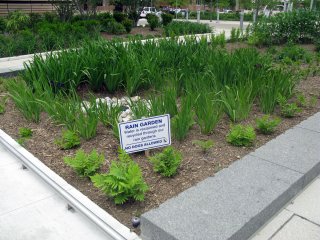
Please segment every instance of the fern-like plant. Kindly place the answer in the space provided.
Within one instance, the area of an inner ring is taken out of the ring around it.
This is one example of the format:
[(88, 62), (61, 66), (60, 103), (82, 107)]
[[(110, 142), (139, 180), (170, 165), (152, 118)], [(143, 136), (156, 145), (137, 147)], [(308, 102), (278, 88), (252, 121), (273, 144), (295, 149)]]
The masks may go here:
[(227, 136), (227, 142), (228, 142), (233, 145), (238, 146), (252, 146), (255, 139), (256, 139), (256, 135), (253, 127), (251, 126), (246, 126), (239, 124), (231, 127), (231, 129)]
[(205, 153), (214, 146), (214, 142), (211, 140), (203, 141), (199, 140), (195, 140), (191, 142), (193, 143), (193, 144), (201, 148), (202, 152)]
[(80, 145), (80, 138), (77, 133), (74, 132), (70, 130), (66, 130), (62, 132), (62, 134), (61, 138), (56, 140), (55, 142), (60, 148), (64, 150), (74, 148)]
[(110, 166), (109, 173), (105, 174), (97, 174), (91, 177), (91, 179), (94, 185), (99, 188), (108, 196), (112, 198), (116, 204), (122, 204), (126, 202), (130, 199), (133, 199), (137, 201), (143, 201), (145, 193), (148, 189), (148, 185), (144, 181), (141, 170), (138, 164), (133, 161), (128, 154), (123, 151), (125, 150), (119, 150), (119, 160), (112, 161)]
[(149, 161), (153, 164), (154, 171), (157, 172), (166, 177), (170, 177), (176, 174), (179, 167), (181, 163), (182, 157), (181, 153), (176, 150), (171, 146), (169, 146), (163, 150), (163, 152), (157, 154), (151, 157), (149, 157)]
[(280, 124), (281, 120), (278, 118), (274, 118), (274, 119), (269, 116), (271, 115), (266, 115), (260, 118), (256, 119), (256, 127), (260, 133), (261, 132), (263, 134), (270, 134), (274, 132), (276, 127)]
[(105, 159), (103, 154), (98, 154), (96, 150), (94, 150), (89, 154), (87, 154), (81, 149), (76, 152), (76, 153), (75, 157), (66, 157), (63, 159), (65, 163), (74, 169), (78, 175), (83, 176), (91, 176), (96, 173), (96, 171), (100, 168), (103, 163)]

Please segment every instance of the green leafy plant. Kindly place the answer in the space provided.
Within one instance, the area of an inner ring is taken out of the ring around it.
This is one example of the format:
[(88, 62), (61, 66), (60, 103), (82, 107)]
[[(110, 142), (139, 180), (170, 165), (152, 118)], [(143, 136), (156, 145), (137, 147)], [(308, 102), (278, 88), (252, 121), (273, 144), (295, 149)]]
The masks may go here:
[(19, 133), (20, 137), (24, 138), (28, 138), (32, 137), (33, 131), (32, 133), (32, 129), (23, 127), (21, 128), (19, 128)]
[(160, 25), (158, 16), (157, 16), (154, 14), (147, 14), (147, 20), (150, 27), (151, 31), (154, 31), (156, 27), (157, 28)]
[(123, 22), (124, 23), (122, 23), (127, 33), (130, 33), (132, 29), (133, 25), (133, 21), (130, 19), (126, 18)]
[(55, 142), (60, 148), (65, 150), (68, 149), (74, 148), (80, 145), (80, 139), (77, 133), (74, 132), (69, 130), (64, 130), (63, 132), (62, 130), (61, 138), (55, 141)]
[[(4, 98), (0, 98), (0, 114), (3, 114), (5, 111), (7, 99), (7, 97), (2, 97)], [(0, 93), (1, 91), (1, 79), (0, 81)]]
[(279, 94), (278, 101), (278, 102), (280, 106), (281, 115), (284, 117), (289, 118), (293, 118), (297, 113), (301, 112), (301, 110), (297, 105), (296, 103), (289, 103), (286, 98), (280, 95)]
[(103, 163), (105, 158), (103, 154), (98, 154), (98, 153), (94, 148), (91, 153), (87, 154), (81, 149), (77, 151), (75, 156), (73, 157), (64, 157), (64, 159), (63, 159), (66, 164), (74, 169), (78, 175), (83, 176), (91, 176), (96, 173), (96, 171), (100, 168)]
[(20, 11), (13, 11), (15, 12), (10, 12), (6, 24), (6, 29), (10, 32), (16, 32), (20, 30), (22, 30), (28, 26), (30, 19), (30, 17), (26, 14)]
[(21, 128), (19, 128), (19, 139), (17, 139), (17, 141), (20, 145), (24, 146), (24, 145), (26, 141), (27, 140), (32, 137), (33, 131), (32, 133), (32, 129), (23, 127)]
[(281, 120), (278, 118), (271, 118), (270, 115), (264, 115), (263, 117), (259, 118), (256, 119), (256, 127), (258, 131), (264, 134), (271, 134), (274, 132), (276, 127), (280, 124)]
[(192, 142), (192, 143), (200, 148), (201, 148), (202, 152), (205, 153), (209, 151), (209, 149), (210, 149), (214, 146), (214, 142), (211, 140), (203, 141), (199, 140), (195, 140), (193, 141)]
[(161, 14), (162, 22), (163, 26), (167, 26), (168, 24), (172, 22), (173, 18), (172, 14), (164, 13)]
[(164, 29), (166, 36), (174, 36), (185, 35), (194, 34), (207, 33), (211, 33), (212, 31), (212, 29), (206, 24), (197, 23), (184, 21), (175, 21), (168, 24), (168, 25), (164, 27)]
[(253, 127), (251, 126), (246, 126), (239, 124), (238, 124), (231, 127), (230, 131), (227, 136), (227, 142), (235, 146), (252, 146), (255, 139), (256, 139), (256, 135)]
[(176, 150), (171, 146), (165, 148), (162, 152), (154, 155), (155, 156), (149, 157), (149, 161), (152, 163), (154, 171), (166, 177), (170, 177), (176, 174), (182, 160), (182, 156), (181, 153)]
[(144, 181), (141, 170), (138, 164), (133, 161), (128, 154), (123, 151), (125, 150), (119, 150), (119, 160), (112, 161), (109, 170), (108, 174), (97, 174), (91, 177), (91, 179), (95, 186), (99, 188), (108, 196), (114, 199), (115, 204), (122, 204), (126, 202), (131, 199), (138, 201), (143, 201), (145, 193), (148, 189), (148, 185)]

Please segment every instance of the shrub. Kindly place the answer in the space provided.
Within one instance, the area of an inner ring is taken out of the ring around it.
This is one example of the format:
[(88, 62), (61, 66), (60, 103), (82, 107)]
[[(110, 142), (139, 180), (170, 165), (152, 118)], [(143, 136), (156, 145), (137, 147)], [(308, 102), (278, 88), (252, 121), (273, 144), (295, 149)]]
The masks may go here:
[(105, 174), (97, 174), (91, 177), (91, 179), (94, 185), (99, 188), (108, 196), (114, 199), (115, 204), (122, 204), (126, 202), (131, 199), (138, 201), (143, 201), (145, 192), (148, 190), (148, 185), (144, 181), (141, 170), (138, 164), (133, 161), (128, 154), (123, 151), (125, 150), (120, 150), (119, 155), (119, 160), (112, 161), (109, 169), (109, 173)]
[(6, 23), (4, 18), (2, 17), (0, 17), (0, 33), (3, 33), (5, 31), (6, 27)]
[(258, 130), (260, 132), (264, 134), (272, 134), (275, 130), (276, 127), (280, 124), (281, 120), (278, 118), (274, 118), (274, 119), (269, 116), (271, 115), (266, 115), (260, 118), (256, 119), (256, 127)]
[(124, 23), (122, 23), (127, 33), (130, 33), (132, 29), (133, 25), (133, 21), (127, 18), (122, 22)]
[(288, 42), (299, 43), (303, 43), (310, 42), (314, 40), (318, 39), (319, 27), (318, 23), (320, 18), (320, 15), (318, 11), (300, 10), (296, 10), (294, 11), (281, 13), (269, 18), (263, 18), (256, 22), (251, 28), (252, 34), (250, 38), (252, 42), (259, 45), (263, 45), (282, 44)]
[(310, 63), (312, 57), (308, 52), (307, 54), (306, 50), (301, 47), (297, 46), (298, 45), (287, 44), (280, 52), (277, 56), (277, 60), (297, 62), (298, 61), (302, 61), (306, 63)]
[(166, 36), (173, 36), (182, 35), (195, 34), (206, 33), (210, 33), (213, 31), (212, 30), (209, 25), (205, 24), (190, 22), (180, 22), (174, 21), (167, 25), (164, 29)]
[(147, 20), (151, 30), (152, 31), (156, 30), (154, 29), (157, 28), (159, 25), (159, 20), (158, 16), (157, 16), (154, 14), (147, 14)]
[(170, 146), (166, 148), (161, 152), (151, 157), (149, 157), (149, 161), (152, 163), (154, 171), (166, 177), (170, 177), (176, 174), (179, 167), (181, 163), (182, 157), (181, 153), (176, 150), (171, 146)]
[(162, 22), (163, 26), (166, 26), (171, 23), (173, 19), (173, 15), (171, 14), (166, 13), (162, 13), (161, 15), (162, 19)]
[(193, 144), (201, 148), (202, 152), (205, 153), (214, 146), (214, 142), (211, 140), (203, 141), (199, 140), (195, 140), (191, 142), (193, 143)]
[(111, 21), (108, 25), (107, 29), (106, 27), (106, 32), (119, 35), (122, 34), (124, 34), (126, 31), (125, 26), (124, 28), (123, 24), (113, 21)]
[(28, 138), (32, 137), (33, 132), (32, 131), (30, 128), (26, 128), (22, 127), (23, 128), (19, 128), (19, 133), (20, 137), (24, 138)]
[(254, 129), (252, 126), (244, 126), (240, 124), (230, 127), (232, 128), (231, 129), (227, 136), (227, 142), (235, 146), (252, 146), (256, 136)]
[(124, 13), (116, 11), (113, 12), (113, 17), (118, 23), (122, 23), (127, 17), (128, 16)]
[(74, 148), (80, 145), (80, 139), (78, 135), (74, 132), (69, 130), (64, 130), (66, 131), (62, 131), (62, 134), (61, 139), (56, 140), (55, 142), (61, 149), (65, 150), (69, 149)]
[(26, 14), (20, 11), (9, 12), (8, 18), (6, 23), (6, 27), (7, 31), (12, 32), (17, 32), (24, 29), (29, 25), (30, 21), (30, 17)]
[(76, 152), (76, 153), (75, 157), (66, 157), (63, 159), (65, 163), (74, 169), (78, 175), (83, 176), (91, 176), (96, 173), (96, 171), (100, 168), (104, 161), (104, 157), (103, 154), (99, 155), (96, 150), (92, 150), (91, 154), (87, 154), (81, 149)]

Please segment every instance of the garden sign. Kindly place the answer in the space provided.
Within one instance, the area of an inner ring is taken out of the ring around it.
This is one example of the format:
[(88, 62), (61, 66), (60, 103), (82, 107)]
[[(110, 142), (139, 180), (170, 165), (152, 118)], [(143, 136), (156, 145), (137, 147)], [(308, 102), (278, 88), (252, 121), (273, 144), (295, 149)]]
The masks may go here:
[(137, 152), (166, 146), (171, 145), (170, 122), (170, 114), (155, 116), (147, 118), (120, 123), (119, 124), (119, 128), (120, 144), (122, 149), (129, 153)]

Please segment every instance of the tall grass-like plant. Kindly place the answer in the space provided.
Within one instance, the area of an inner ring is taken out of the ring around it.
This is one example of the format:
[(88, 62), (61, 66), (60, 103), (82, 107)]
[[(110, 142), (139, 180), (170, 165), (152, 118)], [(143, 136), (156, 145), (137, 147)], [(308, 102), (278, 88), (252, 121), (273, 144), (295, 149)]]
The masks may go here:
[(37, 123), (40, 121), (41, 105), (36, 102), (36, 98), (31, 89), (22, 81), (17, 80), (13, 79), (13, 80), (7, 82), (7, 88), (10, 96), (19, 110), (27, 120), (32, 121)]
[(207, 33), (211, 33), (212, 31), (212, 29), (208, 26), (210, 25), (198, 23), (188, 22), (185, 21), (181, 22), (174, 21), (167, 25), (164, 29), (166, 36), (172, 36), (185, 35), (194, 34)]
[(200, 127), (201, 131), (201, 133), (206, 134), (208, 134), (212, 132), (221, 118), (223, 111), (223, 106), (217, 95), (218, 94), (206, 93), (200, 93), (196, 99), (195, 101), (195, 105), (194, 106), (197, 119), (198, 120), (196, 120)]
[(189, 130), (194, 123), (194, 119), (193, 118), (194, 114), (192, 110), (192, 96), (188, 96), (183, 99), (182, 100), (181, 104), (181, 108), (177, 115), (171, 119), (171, 129), (173, 137), (178, 140), (181, 141), (185, 139)]
[(117, 104), (115, 105), (107, 105), (109, 104), (102, 102), (100, 99), (97, 104), (97, 112), (99, 120), (106, 126), (107, 126), (111, 127), (115, 121), (117, 121), (121, 112), (122, 112), (121, 106)]
[(221, 98), (225, 106), (225, 111), (226, 113), (230, 118), (233, 122), (237, 122), (247, 118), (251, 109), (254, 99), (252, 95), (252, 85), (244, 85), (246, 86), (234, 87), (225, 86), (225, 88), (222, 92), (222, 98)]

